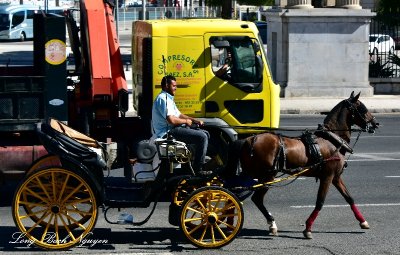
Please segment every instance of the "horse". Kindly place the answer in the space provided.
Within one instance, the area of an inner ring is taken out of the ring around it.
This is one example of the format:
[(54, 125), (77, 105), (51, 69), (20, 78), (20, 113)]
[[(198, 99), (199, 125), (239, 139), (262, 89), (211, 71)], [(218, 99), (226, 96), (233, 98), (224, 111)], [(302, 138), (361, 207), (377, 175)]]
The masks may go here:
[[(355, 96), (353, 91), (349, 98), (340, 102), (328, 113), (320, 127), (314, 133), (306, 132), (300, 137), (292, 137), (284, 136), (274, 132), (266, 132), (235, 141), (231, 148), (236, 148), (235, 155), (229, 159), (226, 169), (237, 169), (239, 160), (241, 168), (241, 175), (255, 179), (260, 183), (272, 182), (279, 173), (293, 174), (298, 172), (299, 176), (313, 177), (320, 181), (315, 207), (306, 222), (303, 234), (306, 239), (312, 239), (312, 226), (323, 206), (327, 193), (332, 183), (350, 206), (362, 229), (369, 229), (369, 225), (357, 207), (346, 186), (341, 176), (347, 165), (345, 157), (346, 152), (353, 152), (349, 145), (352, 125), (357, 125), (363, 131), (368, 131), (372, 133), (377, 129), (379, 124), (363, 103), (359, 101), (360, 93)], [(251, 199), (264, 216), (269, 224), (269, 230), (272, 235), (277, 235), (278, 229), (274, 218), (263, 204), (264, 198), (269, 188), (268, 185), (261, 185), (261, 188), (257, 188), (252, 195)], [(233, 171), (227, 170), (233, 175)]]

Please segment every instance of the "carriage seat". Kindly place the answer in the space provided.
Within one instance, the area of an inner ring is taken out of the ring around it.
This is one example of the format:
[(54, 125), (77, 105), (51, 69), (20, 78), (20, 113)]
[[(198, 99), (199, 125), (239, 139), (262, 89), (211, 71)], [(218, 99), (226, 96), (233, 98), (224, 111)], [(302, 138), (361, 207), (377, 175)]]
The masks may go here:
[(105, 161), (105, 153), (104, 149), (100, 143), (94, 139), (87, 136), (75, 130), (63, 123), (53, 118), (49, 118), (46, 122), (42, 123), (41, 128), (41, 138), (46, 150), (62, 157), (63, 155), (74, 158), (82, 162), (98, 167), (105, 168), (107, 165)]

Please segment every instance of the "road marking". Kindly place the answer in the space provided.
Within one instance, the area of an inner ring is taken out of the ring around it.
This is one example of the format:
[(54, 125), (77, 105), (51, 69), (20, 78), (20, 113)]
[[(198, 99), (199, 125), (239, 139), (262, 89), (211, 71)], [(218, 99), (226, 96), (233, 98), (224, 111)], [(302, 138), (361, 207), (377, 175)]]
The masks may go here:
[(356, 153), (351, 155), (348, 161), (396, 161), (400, 160), (400, 152), (383, 152), (381, 153)]
[(350, 159), (346, 161), (352, 162), (367, 161), (400, 161), (400, 159), (386, 158), (372, 159), (365, 158), (361, 159)]
[(387, 178), (400, 178), (400, 176), (384, 176)]
[[(400, 203), (384, 203), (382, 204), (357, 204), (358, 207), (370, 207), (393, 206), (400, 206)], [(331, 208), (348, 207), (350, 206), (347, 204), (345, 205), (324, 205), (323, 207)], [(316, 206), (314, 205), (305, 205), (301, 206), (290, 206), (290, 207), (299, 209), (304, 208), (313, 208)]]

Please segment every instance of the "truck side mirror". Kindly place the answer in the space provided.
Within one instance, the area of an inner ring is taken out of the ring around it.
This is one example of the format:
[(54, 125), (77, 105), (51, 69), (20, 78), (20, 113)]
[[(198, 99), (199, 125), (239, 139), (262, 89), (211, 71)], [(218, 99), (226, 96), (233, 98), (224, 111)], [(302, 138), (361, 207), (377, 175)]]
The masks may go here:
[(254, 52), (256, 53), (260, 51), (260, 44), (256, 41), (254, 41), (253, 44)]

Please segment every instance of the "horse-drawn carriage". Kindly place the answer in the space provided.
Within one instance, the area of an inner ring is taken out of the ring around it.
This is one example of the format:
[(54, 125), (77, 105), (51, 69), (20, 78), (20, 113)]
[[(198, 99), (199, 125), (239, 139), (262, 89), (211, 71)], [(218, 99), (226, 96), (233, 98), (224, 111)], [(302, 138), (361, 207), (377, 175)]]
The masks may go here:
[[(305, 237), (311, 239), (311, 226), (323, 204), (329, 186), (332, 182), (350, 205), (362, 228), (369, 228), (368, 224), (357, 209), (340, 176), (345, 166), (344, 155), (349, 148), (346, 143), (350, 139), (351, 125), (357, 125), (365, 130), (369, 125), (372, 131), (377, 127), (375, 120), (363, 104), (352, 94), (350, 98), (342, 101), (329, 113), (324, 122), (324, 127), (307, 139), (288, 137), (273, 133), (265, 133), (253, 136), (237, 142), (239, 146), (232, 158), (240, 159), (242, 176), (258, 182), (231, 182), (235, 178), (238, 162), (230, 161), (218, 176), (201, 177), (188, 173), (176, 171), (179, 164), (190, 164), (190, 151), (185, 144), (170, 138), (155, 140), (156, 159), (147, 160), (143, 159), (135, 164), (144, 164), (142, 170), (130, 168), (129, 179), (106, 176), (114, 159), (112, 146), (101, 143), (72, 129), (59, 121), (51, 119), (41, 125), (38, 133), (45, 147), (51, 153), (34, 163), (17, 189), (12, 207), (13, 218), (21, 233), (37, 246), (47, 249), (67, 249), (79, 243), (94, 228), (101, 206), (108, 223), (116, 223), (108, 219), (107, 213), (110, 208), (148, 208), (153, 202), (153, 207), (148, 217), (143, 222), (134, 222), (130, 219), (121, 219), (133, 225), (140, 225), (146, 223), (154, 211), (161, 194), (168, 194), (170, 201), (169, 223), (179, 226), (187, 240), (195, 246), (203, 248), (219, 248), (233, 241), (243, 227), (244, 215), (241, 201), (253, 193), (252, 200), (264, 215), (270, 225), (270, 231), (275, 234), (277, 229), (274, 219), (262, 203), (269, 186), (287, 178), (275, 179), (277, 173), (285, 173), (291, 178), (301, 175), (315, 177), (321, 180), (316, 207), (306, 222)], [(154, 172), (154, 178), (139, 182), (139, 174)], [(314, 157), (315, 153), (319, 156), (318, 161)]]
[[(17, 189), (13, 206), (13, 217), (18, 228), (36, 245), (46, 249), (64, 249), (74, 246), (93, 230), (99, 213), (98, 208), (102, 206), (108, 222), (107, 213), (110, 208), (147, 208), (154, 202), (152, 213), (160, 196), (168, 190), (171, 196), (170, 224), (180, 225), (181, 230), (190, 242), (199, 247), (208, 248), (216, 248), (226, 245), (234, 239), (243, 226), (243, 210), (241, 202), (235, 194), (223, 187), (221, 182), (216, 177), (199, 177), (189, 174), (174, 174), (176, 165), (188, 162), (190, 155), (188, 148), (181, 142), (170, 139), (160, 139), (155, 141), (159, 163), (154, 169), (140, 171), (133, 175), (133, 179), (140, 179), (139, 175), (157, 171), (154, 179), (145, 182), (127, 181), (123, 178), (105, 176), (108, 161), (113, 160), (105, 145), (98, 142), (54, 119), (41, 124), (39, 135), (45, 147), (51, 154), (37, 161), (22, 183)], [(130, 223), (134, 225), (144, 224), (144, 222)]]

